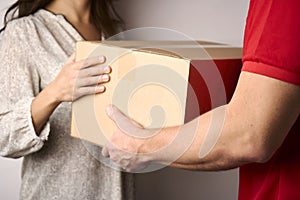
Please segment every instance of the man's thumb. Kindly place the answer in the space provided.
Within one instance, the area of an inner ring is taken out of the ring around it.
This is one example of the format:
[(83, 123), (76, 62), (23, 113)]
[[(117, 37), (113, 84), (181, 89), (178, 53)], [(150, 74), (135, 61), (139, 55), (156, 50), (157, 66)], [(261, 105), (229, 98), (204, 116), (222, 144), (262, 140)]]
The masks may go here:
[(109, 117), (114, 121), (115, 121), (114, 114), (114, 106), (112, 105), (108, 105), (106, 108), (106, 112)]
[(121, 130), (127, 130), (130, 126), (134, 125), (138, 127), (143, 127), (138, 123), (136, 122), (131, 120), (125, 115), (116, 107), (114, 105), (110, 105), (106, 107), (106, 112), (109, 117), (114, 121)]

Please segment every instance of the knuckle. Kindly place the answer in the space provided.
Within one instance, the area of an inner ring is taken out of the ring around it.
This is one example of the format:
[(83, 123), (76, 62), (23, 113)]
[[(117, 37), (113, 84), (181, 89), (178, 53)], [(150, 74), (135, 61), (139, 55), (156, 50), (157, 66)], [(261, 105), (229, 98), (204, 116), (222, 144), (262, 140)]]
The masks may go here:
[(85, 76), (91, 76), (95, 73), (93, 73), (93, 69), (86, 69), (84, 73)]
[(89, 59), (85, 59), (83, 62), (83, 66), (89, 66), (91, 62), (90, 61)]
[(86, 63), (85, 59), (84, 61), (83, 59), (82, 61), (80, 61), (74, 64), (76, 69), (81, 69), (85, 67)]
[(95, 67), (91, 69), (92, 74), (95, 75), (100, 75), (101, 73), (101, 69), (100, 71), (99, 67)]
[(69, 80), (73, 81), (76, 80), (77, 76), (77, 73), (69, 73), (68, 76)]
[(70, 65), (70, 68), (74, 70), (79, 69), (80, 69), (81, 65), (82, 65), (81, 62), (76, 62), (78, 63), (74, 63)]
[(89, 85), (94, 85), (98, 83), (98, 79), (94, 77), (89, 79), (88, 78), (87, 83)]
[(90, 85), (92, 85), (93, 81), (91, 79), (87, 79), (83, 81), (83, 82), (85, 86)]
[(94, 87), (90, 87), (87, 89), (87, 93), (90, 94), (95, 94), (96, 88)]
[(82, 96), (83, 95), (83, 91), (79, 89), (74, 89), (73, 97), (74, 96), (76, 96), (78, 98)]
[(70, 96), (70, 99), (72, 99), (72, 101), (78, 100), (77, 99), (81, 96), (77, 95), (79, 94), (73, 93), (74, 94)]

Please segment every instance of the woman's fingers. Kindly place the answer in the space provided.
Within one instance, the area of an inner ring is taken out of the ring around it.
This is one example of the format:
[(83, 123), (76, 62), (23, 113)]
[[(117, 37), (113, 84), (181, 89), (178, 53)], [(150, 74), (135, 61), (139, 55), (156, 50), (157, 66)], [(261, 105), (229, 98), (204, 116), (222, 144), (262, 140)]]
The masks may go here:
[(93, 94), (102, 93), (106, 90), (104, 86), (99, 84), (108, 82), (110, 80), (110, 76), (108, 75), (111, 71), (111, 68), (108, 66), (99, 66), (99, 64), (101, 64), (105, 63), (105, 59), (104, 55), (99, 57), (92, 57), (82, 61), (77, 62), (76, 65), (80, 66), (77, 77), (76, 81), (76, 85), (74, 93), (74, 97), (80, 98), (80, 97)]
[(108, 82), (110, 80), (110, 76), (108, 74), (104, 74), (99, 76), (94, 76), (78, 79), (76, 82), (76, 87), (80, 87), (93, 86), (99, 85), (99, 84)]
[(79, 61), (75, 63), (75, 68), (80, 69), (82, 69), (89, 68), (89, 67), (101, 64), (104, 64), (106, 60), (107, 59), (103, 56), (97, 56), (95, 57), (90, 57), (86, 59)]
[(108, 82), (110, 78), (108, 74), (111, 72), (111, 68), (107, 66), (103, 66), (106, 60), (104, 56), (91, 57), (81, 61), (75, 62), (75, 54), (73, 54), (66, 62), (63, 68), (54, 81), (56, 87), (55, 87), (59, 94), (59, 98), (63, 101), (73, 101), (84, 96), (94, 94), (101, 93), (105, 91), (105, 87), (101, 84)]
[(107, 74), (111, 72), (111, 68), (108, 66), (93, 66), (91, 67), (82, 69), (79, 71), (78, 78), (88, 77), (93, 76), (98, 76), (103, 74)]
[(76, 99), (83, 96), (95, 94), (102, 93), (106, 90), (105, 86), (101, 85), (98, 85), (96, 86), (82, 87), (77, 89), (74, 94), (74, 99)]

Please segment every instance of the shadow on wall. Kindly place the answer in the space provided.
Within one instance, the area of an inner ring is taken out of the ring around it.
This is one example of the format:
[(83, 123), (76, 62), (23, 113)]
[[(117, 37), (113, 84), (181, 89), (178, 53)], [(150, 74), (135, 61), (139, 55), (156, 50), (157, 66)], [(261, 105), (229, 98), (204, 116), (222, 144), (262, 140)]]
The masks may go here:
[(136, 185), (136, 194), (137, 200), (143, 199), (144, 200), (170, 200), (194, 200), (199, 199), (212, 200), (237, 199), (238, 193), (237, 189), (238, 187), (238, 170), (233, 170), (222, 172), (200, 172), (180, 170), (171, 168), (166, 168), (158, 171), (145, 174), (139, 174), (135, 175)]

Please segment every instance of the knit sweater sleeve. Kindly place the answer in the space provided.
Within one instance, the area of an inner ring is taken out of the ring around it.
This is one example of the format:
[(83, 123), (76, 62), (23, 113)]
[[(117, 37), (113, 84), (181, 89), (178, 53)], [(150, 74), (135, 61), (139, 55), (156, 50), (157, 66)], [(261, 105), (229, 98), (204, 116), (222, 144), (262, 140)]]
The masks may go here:
[(47, 122), (41, 132), (37, 134), (34, 129), (31, 114), (31, 105), (32, 101), (39, 92), (40, 88), (39, 84), (40, 80), (38, 73), (33, 64), (29, 63), (32, 58), (28, 59), (31, 51), (29, 41), (27, 37), (31, 37), (25, 32), (31, 29), (33, 25), (30, 21), (21, 19), (9, 23), (0, 37), (1, 38), (0, 49), (0, 97), (1, 101), (0, 106), (0, 155), (5, 157), (18, 158), (35, 152), (41, 149), (46, 141), (50, 131), (50, 123)]

